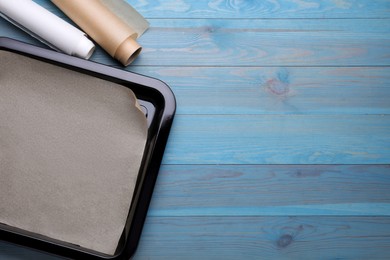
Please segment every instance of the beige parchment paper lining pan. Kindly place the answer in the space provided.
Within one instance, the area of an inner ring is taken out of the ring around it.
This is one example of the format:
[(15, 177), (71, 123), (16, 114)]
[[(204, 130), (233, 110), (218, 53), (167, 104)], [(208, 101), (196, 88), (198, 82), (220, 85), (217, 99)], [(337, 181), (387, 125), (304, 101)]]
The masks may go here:
[(0, 223), (8, 225), (77, 245), (103, 253), (113, 255), (125, 225), (147, 137), (147, 124), (145, 116), (136, 106), (137, 102), (131, 90), (119, 85), (9, 52), (0, 51)]

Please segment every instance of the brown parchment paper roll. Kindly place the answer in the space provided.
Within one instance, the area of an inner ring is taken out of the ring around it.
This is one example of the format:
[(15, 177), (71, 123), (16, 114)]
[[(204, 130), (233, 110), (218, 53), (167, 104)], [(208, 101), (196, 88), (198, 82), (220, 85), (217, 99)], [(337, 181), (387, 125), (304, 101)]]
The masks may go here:
[(113, 57), (121, 62), (125, 66), (129, 65), (138, 55), (142, 48), (136, 41), (137, 35), (136, 31), (129, 26), (117, 16), (99, 0), (50, 0), (71, 19), (85, 32), (91, 37), (104, 49)]
[(8, 225), (107, 254), (114, 254), (126, 222), (147, 138), (147, 124), (145, 116), (137, 107), (137, 101), (132, 91), (120, 85), (49, 64), (13, 53), (0, 51), (0, 223)]

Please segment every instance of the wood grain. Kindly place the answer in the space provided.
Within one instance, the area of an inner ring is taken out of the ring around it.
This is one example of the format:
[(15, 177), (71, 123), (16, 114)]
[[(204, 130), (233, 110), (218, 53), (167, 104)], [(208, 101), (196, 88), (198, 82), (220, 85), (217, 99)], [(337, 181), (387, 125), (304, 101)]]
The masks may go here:
[[(390, 41), (390, 23), (377, 19), (364, 20), (364, 24), (359, 20), (332, 19), (328, 20), (312, 20), (308, 19), (291, 21), (287, 20), (237, 20), (233, 19), (227, 20), (212, 19), (208, 20), (176, 19), (159, 19), (151, 21), (151, 28), (140, 38), (139, 42), (144, 48), (139, 58), (135, 61), (133, 65), (152, 66), (280, 66), (384, 66), (389, 65)], [(0, 22), (0, 34), (37, 44), (35, 40), (26, 35), (22, 35), (18, 29), (12, 29), (3, 18)], [(92, 60), (105, 64), (122, 67), (99, 48), (92, 57)]]
[(147, 218), (146, 224), (135, 259), (388, 259), (390, 252), (389, 226), (390, 222), (390, 217), (314, 217), (310, 216), (302, 217), (287, 217), (166, 217), (151, 217)]
[[(357, 20), (296, 20), (292, 22), (288, 20), (188, 20), (164, 20), (151, 20), (151, 29), (140, 38), (140, 42), (144, 49), (142, 56), (133, 64), (137, 65), (192, 66), (373, 66), (389, 64), (390, 40), (390, 24), (380, 20), (365, 20), (364, 24)], [(107, 59), (98, 52), (95, 59), (106, 63)], [(154, 39), (164, 39), (163, 43)]]
[(178, 103), (177, 114), (201, 114), (205, 115), (222, 114), (314, 114), (322, 115), (329, 114), (335, 115), (348, 114), (358, 115), (371, 114), (390, 114), (390, 68), (386, 67), (324, 67), (320, 68), (306, 67), (227, 67), (223, 68), (207, 67), (154, 67), (136, 66), (131, 68), (132, 71), (158, 78), (169, 84), (175, 93)]
[(132, 0), (126, 0), (141, 13), (148, 18), (236, 18), (252, 19), (267, 18), (321, 18), (389, 18), (389, 14), (390, 4), (388, 0), (377, 0), (373, 1), (367, 0), (329, 0), (315, 1), (293, 0), (267, 0), (263, 1), (249, 0), (245, 1), (225, 0), (200, 1), (182, 0), (146, 0), (142, 1)]
[[(223, 217), (218, 216), (214, 217), (148, 217), (146, 223), (139, 246), (134, 259), (255, 259), (387, 259), (390, 255), (389, 229), (390, 217), (382, 217), (309, 216), (293, 217)], [(1, 255), (9, 259), (60, 259), (53, 256), (43, 255), (38, 252), (0, 242)]]
[(255, 116), (247, 115), (211, 115), (179, 116), (175, 119), (169, 142), (165, 154), (163, 162), (167, 164), (388, 164), (390, 160), (390, 117), (386, 115), (376, 116), (372, 115), (356, 116), (342, 115), (336, 116), (262, 115)]
[(160, 172), (148, 216), (219, 216), (296, 215), (390, 215), (390, 165), (164, 165)]
[[(163, 19), (181, 18), (190, 19), (208, 18), (215, 19), (268, 19), (272, 18), (281, 19), (287, 19), (308, 18), (312, 19), (337, 18), (362, 19), (363, 18), (390, 18), (389, 10), (390, 4), (388, 0), (377, 0), (373, 1), (367, 0), (328, 0), (316, 1), (294, 0), (267, 0), (259, 1), (253, 0), (245, 1), (223, 0), (202, 1), (182, 0), (145, 0), (141, 1), (131, 0), (125, 0), (129, 3), (139, 12), (148, 19), (154, 19), (158, 18)], [(33, 0), (47, 9), (63, 17), (65, 16), (48, 0)]]

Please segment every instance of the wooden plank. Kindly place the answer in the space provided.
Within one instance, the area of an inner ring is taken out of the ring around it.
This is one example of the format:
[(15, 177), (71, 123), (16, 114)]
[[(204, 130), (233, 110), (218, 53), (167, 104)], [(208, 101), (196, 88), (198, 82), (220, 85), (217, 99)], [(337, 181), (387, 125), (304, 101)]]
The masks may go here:
[(132, 0), (126, 0), (147, 18), (244, 18), (283, 18), (281, 19), (291, 18), (389, 18), (390, 1), (386, 0), (377, 0), (373, 1), (367, 0), (331, 0), (313, 1), (291, 0), (241, 1), (216, 0), (212, 1), (170, 0), (146, 0), (142, 1)]
[(390, 255), (390, 217), (317, 217), (307, 216), (305, 217), (173, 217), (169, 218), (161, 217), (148, 217), (146, 223), (135, 259), (388, 259)]
[(221, 216), (286, 215), (382, 215), (390, 216), (390, 165), (247, 165), (164, 165), (160, 172), (149, 211), (149, 216), (208, 216), (217, 215)]
[[(367, 0), (324, 0), (320, 1), (282, 0), (250, 1), (235, 1), (221, 0), (215, 1), (168, 0), (146, 0), (142, 1), (130, 0), (125, 0), (129, 3), (138, 11), (148, 19), (165, 19), (182, 18), (186, 19), (191, 18), (198, 18), (250, 19), (279, 18), (277, 19), (317, 18), (321, 19), (328, 18), (347, 18), (351, 19), (374, 18), (390, 18), (390, 4), (389, 0), (377, 0), (373, 1)], [(63, 17), (63, 15), (50, 1), (44, 0), (33, 0), (53, 12)]]
[(356, 67), (352, 68), (324, 67), (319, 68), (305, 67), (255, 67), (251, 68), (233, 67), (224, 68), (206, 67), (154, 67), (137, 66), (129, 68), (133, 71), (161, 79), (169, 84), (175, 93), (178, 103), (177, 114), (390, 114), (390, 67)]
[[(161, 19), (159, 20), (151, 20), (151, 28), (138, 40), (144, 48), (142, 55), (135, 61), (133, 65), (152, 66), (302, 66), (388, 66), (390, 61), (388, 54), (390, 50), (390, 23), (380, 19), (358, 20), (333, 20), (296, 20), (292, 23), (288, 20), (237, 20), (233, 19), (227, 20), (212, 19), (204, 20), (180, 19), (182, 20)], [(110, 65), (120, 65), (99, 48), (97, 52), (93, 55), (92, 60)], [(20, 32), (14, 33), (9, 24), (2, 19), (0, 23), (0, 35), (21, 38)], [(25, 35), (22, 40), (29, 42), (37, 42), (29, 36)], [(164, 39), (159, 41), (155, 39)]]
[[(197, 66), (336, 66), (366, 66), (389, 65), (390, 39), (390, 24), (380, 20), (295, 20), (294, 23), (288, 20), (154, 20), (150, 22), (152, 26), (145, 35), (140, 38), (140, 43), (145, 47), (142, 56), (136, 61), (134, 65)], [(106, 58), (97, 53), (95, 59), (106, 63)], [(158, 41), (154, 39), (164, 39), (164, 41)]]
[[(148, 217), (143, 232), (139, 246), (134, 259), (288, 259), (386, 259), (390, 257), (390, 217), (322, 217), (318, 216), (292, 217), (259, 217)], [(7, 259), (30, 259), (35, 257), (41, 259), (59, 259), (54, 257), (41, 254), (35, 251), (0, 242), (1, 256)]]
[(166, 164), (390, 164), (390, 116), (385, 115), (343, 116), (325, 115), (321, 116), (279, 115), (260, 115), (254, 116), (246, 115), (212, 116), (206, 115), (175, 116), (174, 123), (163, 161)]

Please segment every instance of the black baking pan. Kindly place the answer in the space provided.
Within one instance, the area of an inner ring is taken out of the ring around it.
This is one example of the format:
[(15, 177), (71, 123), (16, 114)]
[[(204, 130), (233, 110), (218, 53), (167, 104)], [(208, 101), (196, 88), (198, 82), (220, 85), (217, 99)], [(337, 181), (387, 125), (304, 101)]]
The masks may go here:
[(99, 78), (119, 84), (131, 89), (135, 94), (148, 121), (148, 137), (143, 158), (126, 224), (124, 229), (115, 255), (111, 256), (45, 237), (5, 225), (0, 223), (0, 239), (16, 244), (72, 259), (129, 259), (134, 253), (139, 241), (156, 180), (175, 112), (176, 104), (175, 98), (171, 90), (166, 84), (159, 80), (92, 62), (69, 56), (64, 54), (34, 46), (10, 39), (0, 37), (0, 50), (6, 51), (25, 56)]

